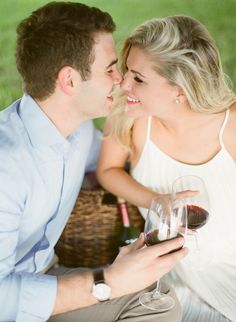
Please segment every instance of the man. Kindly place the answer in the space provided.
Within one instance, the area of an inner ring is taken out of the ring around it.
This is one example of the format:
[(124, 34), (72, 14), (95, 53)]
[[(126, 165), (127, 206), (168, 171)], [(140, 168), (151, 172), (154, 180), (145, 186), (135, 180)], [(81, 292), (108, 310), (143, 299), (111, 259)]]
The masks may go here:
[[(97, 9), (77, 3), (52, 2), (34, 12), (17, 27), (18, 34), (16, 54), (17, 67), (24, 81), (25, 96), (0, 113), (0, 246), (0, 321), (34, 322), (45, 321), (52, 317), (49, 321), (120, 321), (124, 319), (128, 321), (160, 321), (180, 321), (180, 314), (177, 301), (174, 309), (160, 315), (139, 306), (137, 292), (149, 286), (173, 267), (186, 253), (185, 248), (168, 255), (171, 250), (179, 248), (183, 242), (182, 238), (144, 249), (144, 242), (142, 234), (135, 243), (124, 248), (111, 266), (97, 272), (75, 270), (70, 274), (58, 276), (43, 274), (53, 259), (53, 249), (65, 225), (78, 194), (85, 171), (94, 169), (99, 145), (96, 131), (93, 126), (91, 119), (107, 115), (112, 102), (112, 88), (122, 80), (116, 66), (117, 59), (112, 36), (115, 26), (111, 16)], [(105, 279), (101, 283), (95, 286), (95, 279)]]

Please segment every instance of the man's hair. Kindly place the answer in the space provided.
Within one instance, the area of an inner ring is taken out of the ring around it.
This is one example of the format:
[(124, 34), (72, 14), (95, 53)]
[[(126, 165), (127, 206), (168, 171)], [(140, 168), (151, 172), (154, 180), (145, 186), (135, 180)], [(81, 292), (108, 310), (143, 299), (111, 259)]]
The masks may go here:
[(54, 92), (58, 73), (63, 66), (70, 66), (79, 72), (83, 80), (89, 79), (90, 73), (90, 68), (95, 58), (93, 50), (95, 34), (101, 32), (112, 33), (115, 29), (115, 24), (111, 16), (97, 8), (88, 6), (84, 4), (68, 2), (51, 2), (35, 11), (18, 25), (17, 30), (16, 62), (18, 70), (22, 77), (24, 82), (24, 90), (31, 96), (42, 100), (48, 97)]

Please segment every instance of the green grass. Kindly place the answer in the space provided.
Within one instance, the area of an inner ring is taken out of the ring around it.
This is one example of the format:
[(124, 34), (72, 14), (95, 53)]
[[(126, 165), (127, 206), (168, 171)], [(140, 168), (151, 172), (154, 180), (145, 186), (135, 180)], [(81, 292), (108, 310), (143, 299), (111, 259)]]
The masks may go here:
[[(236, 0), (153, 0), (81, 0), (80, 2), (99, 7), (103, 10), (108, 11), (113, 17), (117, 25), (117, 30), (114, 35), (117, 45), (118, 50), (123, 40), (135, 26), (147, 19), (169, 15), (183, 14), (192, 16), (204, 23), (215, 39), (221, 53), (223, 66), (225, 71), (231, 78), (235, 88), (236, 84), (236, 66), (235, 62), (236, 48), (235, 36), (236, 26), (236, 21), (235, 17), (236, 9)], [(0, 110), (7, 106), (13, 101), (22, 95), (22, 88), (21, 81), (15, 66), (15, 46), (16, 34), (15, 30), (18, 23), (38, 7), (48, 2), (44, 0), (1, 0), (0, 3)]]

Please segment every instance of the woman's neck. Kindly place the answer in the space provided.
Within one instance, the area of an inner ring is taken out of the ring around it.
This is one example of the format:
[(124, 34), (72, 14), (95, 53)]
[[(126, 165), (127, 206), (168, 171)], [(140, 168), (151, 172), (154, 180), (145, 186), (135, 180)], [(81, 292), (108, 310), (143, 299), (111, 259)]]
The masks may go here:
[(173, 134), (177, 133), (179, 134), (187, 132), (193, 129), (194, 128), (200, 127), (207, 122), (216, 117), (216, 114), (207, 114), (195, 112), (189, 109), (190, 110), (184, 110), (184, 111), (180, 109), (180, 110), (175, 113), (171, 115), (156, 116), (158, 120), (162, 127), (166, 129), (168, 132), (172, 132)]

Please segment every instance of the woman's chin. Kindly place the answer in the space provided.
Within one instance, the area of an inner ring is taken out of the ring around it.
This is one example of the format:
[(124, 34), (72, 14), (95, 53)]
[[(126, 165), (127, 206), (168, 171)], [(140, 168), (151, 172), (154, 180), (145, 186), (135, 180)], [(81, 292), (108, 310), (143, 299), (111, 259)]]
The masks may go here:
[(131, 105), (131, 106), (127, 104), (125, 109), (127, 116), (128, 116), (135, 119), (139, 118), (146, 115), (145, 111), (140, 107)]

